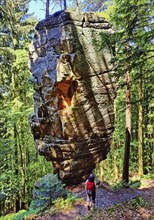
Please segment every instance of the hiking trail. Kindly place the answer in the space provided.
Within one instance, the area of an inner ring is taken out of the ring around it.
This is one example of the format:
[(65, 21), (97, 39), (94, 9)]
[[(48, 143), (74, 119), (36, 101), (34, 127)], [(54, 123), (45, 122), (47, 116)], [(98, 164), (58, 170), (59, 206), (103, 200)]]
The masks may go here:
[[(143, 197), (148, 200), (151, 199), (154, 205), (154, 180), (149, 180), (144, 183), (148, 185), (145, 188), (141, 187), (137, 189), (130, 189), (132, 188), (114, 190), (110, 189), (110, 187), (107, 183), (103, 182), (97, 187), (96, 194), (96, 209), (103, 210), (113, 207), (115, 205), (126, 202), (134, 198), (139, 197)], [(84, 188), (84, 183), (82, 183), (76, 186), (68, 187), (69, 190), (74, 193), (77, 197), (82, 198), (84, 200), (80, 203), (75, 205), (75, 207), (71, 210), (64, 210), (59, 212), (54, 215), (46, 214), (42, 216), (37, 217), (36, 219), (39, 220), (68, 220), (85, 219), (83, 218), (91, 212), (87, 210), (86, 198), (86, 194)], [(154, 217), (154, 215), (153, 211), (151, 211), (153, 215)], [(150, 218), (142, 218), (144, 219), (148, 219)], [(101, 219), (105, 219), (103, 218), (98, 218)]]

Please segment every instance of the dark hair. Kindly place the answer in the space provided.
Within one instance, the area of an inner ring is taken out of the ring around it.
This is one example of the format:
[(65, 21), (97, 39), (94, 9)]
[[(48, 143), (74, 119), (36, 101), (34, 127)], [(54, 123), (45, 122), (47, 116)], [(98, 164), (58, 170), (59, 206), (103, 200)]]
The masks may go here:
[(94, 182), (94, 175), (92, 174), (90, 174), (88, 178), (88, 179), (90, 182)]

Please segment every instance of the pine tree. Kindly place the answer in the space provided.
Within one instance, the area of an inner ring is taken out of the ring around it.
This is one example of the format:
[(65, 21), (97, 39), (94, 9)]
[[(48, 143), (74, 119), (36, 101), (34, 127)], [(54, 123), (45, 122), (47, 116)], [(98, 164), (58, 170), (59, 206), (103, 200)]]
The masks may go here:
[[(142, 136), (142, 129), (143, 125), (142, 112), (142, 101), (143, 103), (142, 96), (143, 84), (142, 80), (144, 80), (147, 76), (147, 70), (145, 69), (148, 63), (148, 58), (152, 59), (150, 50), (152, 49), (152, 34), (153, 32), (151, 28), (152, 24), (152, 16), (153, 6), (151, 1), (137, 1), (133, 0), (131, 1), (115, 1), (116, 5), (115, 11), (112, 17), (117, 29), (118, 26), (118, 34), (119, 39), (117, 43), (117, 54), (116, 58), (120, 66), (120, 71), (125, 72), (126, 68), (128, 69), (128, 67), (132, 77), (132, 73), (135, 72), (135, 76), (131, 80), (131, 85), (134, 83), (139, 83), (139, 92), (140, 90), (139, 97), (139, 127), (138, 131), (139, 131), (138, 137), (139, 145), (139, 174), (142, 175), (143, 173), (143, 167), (142, 160), (143, 162), (142, 147), (143, 149), (142, 141), (143, 137)], [(124, 168), (126, 165), (127, 170), (123, 169), (123, 180), (128, 181), (129, 172), (128, 171), (128, 164), (127, 166), (124, 160)], [(128, 163), (129, 158), (126, 159), (127, 163)], [(145, 83), (144, 86), (148, 86)], [(125, 116), (128, 116), (127, 112)], [(129, 155), (126, 152), (125, 155)], [(153, 71), (149, 69), (150, 72)]]
[(29, 169), (30, 163), (34, 163), (35, 153), (34, 144), (28, 123), (28, 116), (33, 108), (32, 89), (28, 81), (29, 76), (28, 63), (28, 46), (32, 36), (36, 22), (35, 20), (27, 15), (29, 1), (23, 1), (19, 0), (17, 1), (9, 0), (7, 1), (2, 1), (0, 6), (2, 19), (1, 18), (0, 35), (1, 35), (0, 42), (0, 60), (1, 64), (0, 69), (0, 97), (1, 95), (0, 108), (1, 136), (0, 151), (1, 181), (0, 187), (1, 201), (1, 213), (3, 214), (7, 211), (17, 211), (21, 208), (25, 208), (31, 200), (31, 196), (32, 183), (36, 180), (33, 180), (33, 173), (30, 177), (30, 173), (35, 172)]
[[(152, 66), (153, 54), (153, 42), (152, 38), (153, 34), (153, 21), (152, 17), (153, 11), (153, 3), (149, 0), (145, 0), (135, 1), (137, 0), (125, 1), (123, 0), (119, 1), (117, 0), (112, 7), (109, 8), (113, 10), (108, 10), (115, 32), (106, 34), (102, 33), (101, 36), (101, 42), (98, 43), (102, 48), (107, 46), (111, 51), (115, 44), (114, 58), (111, 60), (115, 68), (115, 76), (119, 83), (119, 87), (126, 85), (127, 90), (126, 95), (126, 110), (128, 110), (131, 104), (132, 113), (126, 111), (126, 118), (128, 120), (129, 126), (127, 126), (127, 120), (126, 121), (125, 153), (123, 169), (123, 180), (128, 183), (129, 179), (129, 155), (130, 147), (134, 141), (139, 141), (139, 145), (138, 149), (139, 155), (139, 164), (140, 170), (139, 172), (141, 176), (143, 171), (142, 164), (142, 160), (146, 161), (145, 160), (145, 155), (143, 158), (144, 146), (142, 140), (145, 134), (147, 135), (149, 120), (148, 116), (150, 111), (149, 105), (152, 101), (152, 96), (149, 95), (154, 91), (152, 86), (149, 87), (150, 84), (149, 79), (152, 80), (153, 64)], [(132, 136), (136, 139), (130, 141), (130, 134), (132, 130), (134, 134), (134, 128), (139, 131), (138, 135)], [(149, 151), (145, 152), (148, 154), (149, 161), (151, 165), (151, 148), (149, 143)], [(147, 93), (148, 89), (146, 88), (150, 88), (150, 92), (148, 96), (148, 103), (145, 97), (145, 90)], [(139, 94), (137, 89), (133, 90), (136, 85), (139, 85)], [(146, 103), (146, 111), (141, 111)], [(144, 129), (143, 122), (146, 122), (146, 129)], [(134, 114), (139, 114), (139, 117), (135, 116)], [(134, 98), (130, 100), (130, 95)], [(132, 121), (132, 116), (136, 119)], [(132, 128), (130, 128), (131, 120), (132, 124)], [(127, 76), (126, 81), (123, 79)], [(138, 157), (137, 153), (134, 157)], [(116, 136), (114, 140), (116, 143)], [(137, 108), (140, 111), (136, 111)], [(132, 153), (133, 151), (136, 149), (132, 149)], [(137, 120), (139, 123), (136, 123)]]

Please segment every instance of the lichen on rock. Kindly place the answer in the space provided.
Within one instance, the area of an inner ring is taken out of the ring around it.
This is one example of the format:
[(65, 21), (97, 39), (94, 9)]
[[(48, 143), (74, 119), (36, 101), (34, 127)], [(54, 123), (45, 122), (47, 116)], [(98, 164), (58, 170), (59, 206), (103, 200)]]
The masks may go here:
[(114, 101), (116, 94), (115, 82), (112, 76), (112, 67), (109, 61), (112, 56), (112, 52), (106, 49), (99, 51), (97, 47), (93, 44), (93, 39), (99, 39), (99, 33), (103, 31), (111, 31), (111, 25), (104, 19), (92, 13), (82, 14), (66, 12), (50, 16), (37, 24), (35, 34), (29, 50), (29, 67), (32, 75), (31, 78), (34, 84), (34, 113), (31, 114), (29, 120), (34, 138), (37, 151), (53, 164), (54, 172), (58, 174), (62, 181), (68, 184), (75, 184), (80, 182), (95, 168), (96, 164), (105, 159), (110, 148), (114, 126)]

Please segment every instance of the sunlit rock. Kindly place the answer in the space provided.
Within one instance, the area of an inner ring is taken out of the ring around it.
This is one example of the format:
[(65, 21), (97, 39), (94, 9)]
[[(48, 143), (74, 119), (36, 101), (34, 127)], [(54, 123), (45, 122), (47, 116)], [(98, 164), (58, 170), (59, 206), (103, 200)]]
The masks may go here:
[(105, 159), (110, 148), (114, 126), (114, 100), (116, 95), (116, 91), (112, 74), (112, 67), (109, 62), (112, 56), (112, 52), (106, 49), (100, 50), (94, 45), (93, 40), (99, 38), (99, 33), (105, 31), (109, 32), (112, 31), (109, 23), (104, 19), (92, 13), (88, 14), (82, 14), (63, 12), (62, 13), (51, 15), (47, 19), (40, 21), (36, 27), (36, 31), (31, 45), (29, 51), (29, 67), (32, 74), (31, 81), (33, 82), (35, 91), (34, 96), (34, 111), (29, 119), (37, 151), (53, 164), (54, 172), (67, 184), (75, 184), (80, 182), (95, 168), (96, 164)]

